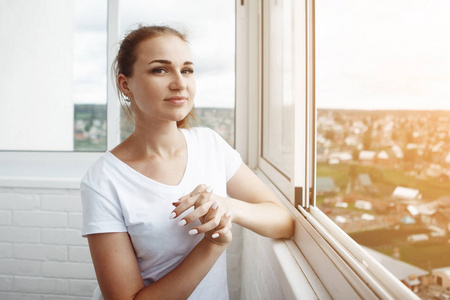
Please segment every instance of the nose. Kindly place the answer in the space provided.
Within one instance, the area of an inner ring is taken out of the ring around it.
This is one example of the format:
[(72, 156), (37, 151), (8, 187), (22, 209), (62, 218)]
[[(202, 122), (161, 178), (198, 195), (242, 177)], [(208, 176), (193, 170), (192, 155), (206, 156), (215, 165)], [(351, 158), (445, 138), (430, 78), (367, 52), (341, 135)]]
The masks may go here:
[(170, 84), (169, 88), (173, 90), (183, 90), (187, 88), (187, 84), (186, 79), (181, 73), (175, 72), (173, 74), (172, 80)]

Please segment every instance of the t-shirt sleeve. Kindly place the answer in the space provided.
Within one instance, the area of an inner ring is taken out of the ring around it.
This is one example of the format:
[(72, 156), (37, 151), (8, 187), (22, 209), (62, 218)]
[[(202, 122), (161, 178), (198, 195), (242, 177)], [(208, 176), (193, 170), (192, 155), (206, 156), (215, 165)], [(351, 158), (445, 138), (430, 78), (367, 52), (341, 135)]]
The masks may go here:
[(211, 130), (213, 132), (214, 132), (216, 143), (218, 144), (218, 148), (221, 149), (222, 154), (224, 155), (226, 167), (226, 181), (228, 182), (238, 170), (242, 163), (242, 159), (238, 151), (237, 151), (233, 148), (216, 132)]
[(127, 232), (127, 228), (123, 216), (120, 202), (108, 199), (86, 184), (82, 182), (81, 185), (81, 196), (83, 211), (83, 217), (82, 236), (85, 237), (90, 234), (114, 232)]

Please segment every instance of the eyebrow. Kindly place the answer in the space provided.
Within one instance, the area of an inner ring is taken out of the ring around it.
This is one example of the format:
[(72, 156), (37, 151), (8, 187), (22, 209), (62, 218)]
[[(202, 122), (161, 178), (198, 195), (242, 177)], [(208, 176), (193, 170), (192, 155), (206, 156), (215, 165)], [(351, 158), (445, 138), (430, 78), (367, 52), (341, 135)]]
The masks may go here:
[[(170, 64), (168, 65), (172, 64), (172, 62), (168, 60), (154, 60), (149, 63), (150, 64), (155, 63)], [(186, 61), (182, 64), (187, 65), (194, 65), (194, 63), (190, 61)]]

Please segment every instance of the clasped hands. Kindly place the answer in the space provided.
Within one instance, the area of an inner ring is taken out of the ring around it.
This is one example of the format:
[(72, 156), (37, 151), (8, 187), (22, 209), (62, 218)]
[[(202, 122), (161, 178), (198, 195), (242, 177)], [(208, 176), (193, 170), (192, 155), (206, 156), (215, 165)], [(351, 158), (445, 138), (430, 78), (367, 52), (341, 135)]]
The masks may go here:
[(196, 227), (189, 231), (189, 235), (195, 235), (205, 233), (205, 239), (206, 239), (217, 244), (228, 244), (232, 241), (231, 226), (231, 212), (226, 209), (221, 197), (214, 194), (211, 186), (199, 185), (191, 193), (184, 196), (172, 203), (176, 207), (173, 211), (170, 216), (171, 219), (175, 219), (191, 207), (195, 207), (193, 211), (181, 219), (178, 224), (180, 226), (184, 226), (198, 219), (201, 221), (202, 225)]

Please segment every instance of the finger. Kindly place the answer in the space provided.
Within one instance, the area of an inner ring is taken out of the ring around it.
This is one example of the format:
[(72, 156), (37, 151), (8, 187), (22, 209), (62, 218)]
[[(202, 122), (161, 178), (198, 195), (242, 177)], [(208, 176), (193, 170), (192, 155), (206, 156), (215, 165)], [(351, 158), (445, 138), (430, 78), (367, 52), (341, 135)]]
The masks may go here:
[(192, 222), (206, 215), (212, 205), (209, 201), (208, 203), (203, 204), (195, 209), (190, 213), (184, 217), (183, 218), (179, 223), (180, 226), (183, 226)]
[(200, 184), (191, 192), (181, 197), (172, 203), (178, 203), (186, 200), (191, 197), (196, 195), (206, 190), (207, 186), (204, 184)]
[(201, 193), (191, 197), (182, 202), (178, 202), (178, 204), (173, 203), (176, 207), (172, 212), (170, 216), (171, 220), (172, 219), (176, 217), (179, 216), (191, 207), (194, 206), (195, 209), (203, 204), (210, 202), (209, 201), (209, 199), (212, 193), (212, 189), (210, 192), (207, 192), (208, 189), (207, 189)]
[(215, 218), (218, 213), (219, 202), (218, 201), (214, 201), (206, 215), (205, 214), (204, 219), (202, 223), (205, 223)]
[(172, 203), (175, 207), (175, 209), (171, 212), (170, 217), (170, 219), (173, 219), (179, 216), (188, 209), (194, 205), (198, 197), (199, 196), (193, 196), (195, 197), (190, 197), (183, 201), (182, 202)]
[(214, 232), (211, 237), (214, 239), (218, 238), (219, 237), (223, 236), (229, 233), (230, 232), (230, 228), (229, 227), (225, 227), (221, 229)]
[(201, 193), (207, 189), (207, 185), (203, 184), (198, 185), (189, 195), (191, 196), (191, 197)]
[(231, 211), (228, 211), (222, 216), (218, 226), (217, 225), (217, 230), (219, 230), (223, 228), (228, 227), (231, 221)]
[(215, 217), (202, 225), (195, 228), (197, 230), (197, 234), (204, 233), (210, 231), (215, 230), (220, 222), (220, 217), (216, 215)]

